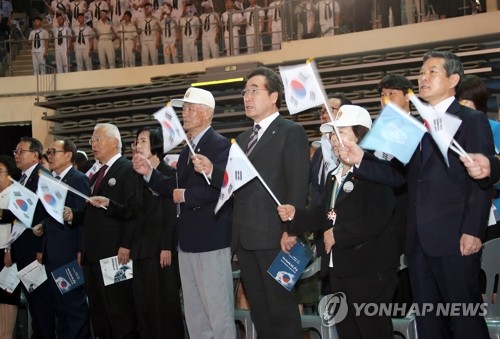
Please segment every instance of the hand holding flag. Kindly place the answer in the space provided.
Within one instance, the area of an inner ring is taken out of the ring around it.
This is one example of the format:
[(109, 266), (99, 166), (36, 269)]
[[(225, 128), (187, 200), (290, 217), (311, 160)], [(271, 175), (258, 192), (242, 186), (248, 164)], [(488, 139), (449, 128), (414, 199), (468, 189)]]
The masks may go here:
[(39, 176), (37, 194), (46, 210), (52, 217), (60, 223), (64, 224), (63, 214), (64, 206), (68, 190), (65, 185), (61, 185), (60, 181), (56, 180), (50, 180), (48, 175), (42, 175), (40, 170)]

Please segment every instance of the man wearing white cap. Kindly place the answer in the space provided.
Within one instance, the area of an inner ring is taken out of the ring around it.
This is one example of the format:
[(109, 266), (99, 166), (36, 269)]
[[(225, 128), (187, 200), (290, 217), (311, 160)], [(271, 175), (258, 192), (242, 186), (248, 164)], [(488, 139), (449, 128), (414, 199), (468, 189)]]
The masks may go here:
[[(234, 320), (234, 304), (231, 262), (231, 230), (232, 206), (227, 204), (215, 215), (214, 210), (219, 197), (219, 190), (207, 184), (203, 176), (195, 172), (187, 145), (181, 152), (177, 165), (178, 185), (175, 179), (165, 177), (151, 167), (147, 159), (138, 155), (134, 155), (134, 168), (138, 173), (143, 174), (151, 189), (159, 193), (172, 196), (175, 203), (180, 204), (180, 212), (176, 223), (179, 242), (179, 265), (183, 295), (185, 316), (190, 337), (200, 339), (233, 339), (237, 336)], [(195, 152), (210, 158), (219, 168), (225, 168), (230, 146), (229, 140), (214, 131), (211, 125), (215, 104), (212, 93), (202, 89), (191, 87), (186, 92), (183, 99), (174, 99), (171, 104), (175, 107), (182, 107), (183, 126), (189, 137)]]

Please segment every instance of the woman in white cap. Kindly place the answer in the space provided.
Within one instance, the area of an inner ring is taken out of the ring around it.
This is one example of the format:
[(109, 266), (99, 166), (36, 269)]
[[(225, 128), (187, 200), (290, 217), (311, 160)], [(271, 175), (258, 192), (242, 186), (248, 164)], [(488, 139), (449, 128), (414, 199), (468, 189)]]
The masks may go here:
[[(322, 256), (322, 275), (327, 276), (331, 292), (337, 294), (342, 303), (347, 304), (347, 313), (342, 321), (341, 307), (336, 316), (336, 327), (340, 338), (389, 338), (393, 336), (391, 317), (373, 312), (367, 314), (361, 309), (358, 315), (354, 304), (359, 307), (362, 303), (387, 304), (391, 302), (397, 285), (397, 269), (399, 262), (399, 257), (396, 234), (391, 230), (389, 222), (394, 212), (395, 202), (393, 188), (355, 177), (352, 171), (352, 165), (341, 162), (328, 176), (322, 205), (306, 210), (296, 209), (290, 205), (279, 206), (278, 211), (283, 221), (291, 220), (292, 227), (296, 232), (309, 231), (320, 229), (324, 231), (326, 254)], [(341, 139), (359, 143), (372, 126), (371, 116), (364, 108), (354, 105), (343, 105), (335, 117), (335, 123), (338, 128)], [(321, 125), (321, 132), (330, 132), (333, 151), (338, 156), (339, 141), (331, 122)]]

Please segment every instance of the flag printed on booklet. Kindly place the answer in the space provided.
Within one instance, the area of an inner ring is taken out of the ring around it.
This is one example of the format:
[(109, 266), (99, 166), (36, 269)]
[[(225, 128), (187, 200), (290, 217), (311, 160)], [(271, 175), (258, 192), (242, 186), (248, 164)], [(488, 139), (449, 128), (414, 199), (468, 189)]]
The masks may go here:
[(33, 192), (22, 185), (16, 181), (14, 181), (10, 191), (9, 198), (9, 209), (17, 218), (22, 223), (26, 225), (31, 227), (33, 222), (33, 218), (36, 207), (38, 200), (38, 196)]
[(388, 102), (374, 123), (371, 130), (367, 134), (360, 143), (360, 147), (371, 150), (384, 152), (394, 156), (405, 165), (409, 162), (412, 156), (419, 144), (423, 136), (427, 130), (423, 125), (409, 114), (405, 112), (393, 103)]
[(119, 264), (117, 256), (106, 258), (100, 260), (100, 264), (103, 278), (103, 282), (105, 286), (109, 285), (133, 278), (133, 261), (131, 260), (125, 264)]
[(436, 111), (432, 106), (428, 106), (421, 102), (419, 98), (412, 93), (409, 96), (411, 101), (417, 109), (424, 121), (424, 123), (432, 137), (442, 154), (446, 164), (449, 166), (449, 163), (447, 154), (454, 137), (461, 124), (461, 119), (450, 114)]
[(245, 154), (235, 141), (231, 146), (228, 157), (228, 159), (221, 188), (219, 199), (215, 208), (215, 212), (216, 214), (226, 201), (229, 200), (233, 193), (235, 191), (259, 175), (258, 173)]
[(68, 191), (66, 187), (58, 182), (56, 179), (50, 178), (44, 174), (40, 174), (38, 184), (37, 194), (44, 207), (49, 214), (50, 215), (61, 224), (64, 224), (63, 214), (67, 193)]
[(297, 242), (287, 254), (281, 250), (269, 268), (267, 272), (279, 283), (289, 291), (291, 291), (302, 274), (306, 266), (309, 262), (313, 255), (311, 249), (303, 244), (299, 239)]
[(155, 119), (159, 122), (162, 128), (163, 137), (164, 141), (164, 153), (166, 153), (174, 148), (187, 138), (183, 128), (173, 108), (169, 105), (164, 107), (158, 111), (153, 115)]
[(321, 84), (317, 75), (315, 63), (313, 61), (305, 64), (292, 66), (280, 66), (279, 69), (283, 84), (284, 84), (285, 99), (289, 113), (293, 115), (308, 109), (322, 105), (325, 101)]
[(51, 272), (51, 274), (61, 294), (65, 294), (76, 288), (84, 284), (83, 270), (76, 260), (74, 260), (69, 263), (60, 267), (55, 270)]

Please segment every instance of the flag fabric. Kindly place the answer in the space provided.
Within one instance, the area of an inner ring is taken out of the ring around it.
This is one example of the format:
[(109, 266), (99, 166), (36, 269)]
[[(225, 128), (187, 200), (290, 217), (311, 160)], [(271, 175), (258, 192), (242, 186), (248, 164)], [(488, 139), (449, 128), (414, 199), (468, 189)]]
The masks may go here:
[(372, 128), (362, 140), (359, 145), (363, 148), (387, 153), (395, 157), (404, 164), (408, 163), (420, 141), (427, 130), (423, 125), (409, 114), (405, 112), (394, 104), (389, 102), (382, 111), (374, 123)]
[(447, 154), (454, 137), (462, 121), (458, 118), (447, 113), (443, 113), (439, 112), (432, 107), (428, 106), (421, 102), (419, 98), (414, 95), (410, 94), (410, 99), (423, 119), (424, 123), (442, 154), (446, 164), (449, 166), (449, 163)]
[(500, 122), (489, 119), (489, 121), (488, 119), (492, 131), (495, 147), (495, 151), (497, 154), (500, 153)]
[(174, 148), (178, 145), (184, 140), (187, 140), (187, 138), (183, 128), (173, 108), (169, 105), (161, 109), (154, 114), (155, 119), (161, 124), (164, 142), (164, 153), (166, 153)]
[(15, 215), (20, 222), (28, 226), (32, 226), (33, 218), (38, 200), (38, 196), (33, 192), (22, 185), (16, 181), (12, 180), (13, 184), (10, 191), (9, 198), (9, 205), (8, 209)]
[(216, 214), (226, 201), (229, 200), (233, 193), (234, 192), (253, 179), (259, 176), (258, 173), (252, 164), (236, 142), (234, 142), (231, 147), (229, 152), (228, 159), (221, 188), (219, 199), (215, 208), (215, 212)]
[(310, 63), (292, 66), (280, 66), (279, 69), (284, 87), (285, 97), (289, 113), (293, 115), (308, 109), (325, 104), (326, 97), (319, 77), (317, 74), (316, 67), (314, 62), (308, 62)]
[(98, 160), (95, 160), (95, 161), (91, 168), (85, 173), (88, 178), (91, 179), (92, 179), (93, 175), (98, 172), (102, 165)]
[(331, 144), (327, 134), (324, 134), (321, 139), (321, 149), (323, 157), (324, 167), (324, 174), (328, 173), (335, 168), (338, 164), (338, 159), (333, 152)]
[(59, 183), (58, 180), (51, 178), (44, 174), (40, 174), (38, 184), (37, 194), (44, 207), (49, 214), (50, 215), (61, 224), (64, 224), (63, 214), (64, 208), (65, 203), (68, 190), (65, 186)]

